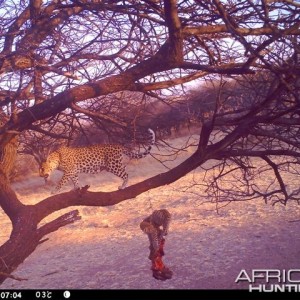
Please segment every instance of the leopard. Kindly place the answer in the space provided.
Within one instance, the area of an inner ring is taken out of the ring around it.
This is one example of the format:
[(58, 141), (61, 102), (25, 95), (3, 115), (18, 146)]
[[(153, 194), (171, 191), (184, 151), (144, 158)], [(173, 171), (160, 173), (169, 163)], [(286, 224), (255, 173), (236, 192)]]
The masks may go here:
[(153, 130), (148, 128), (149, 138), (148, 145), (144, 152), (135, 152), (120, 144), (101, 144), (79, 147), (72, 147), (62, 146), (47, 157), (46, 161), (42, 162), (39, 171), (39, 175), (47, 182), (52, 172), (57, 169), (63, 172), (63, 175), (58, 184), (52, 192), (52, 194), (59, 193), (64, 185), (70, 180), (73, 182), (74, 188), (75, 190), (80, 188), (79, 183), (79, 173), (86, 173), (95, 174), (105, 170), (117, 176), (123, 180), (122, 185), (118, 187), (121, 190), (127, 187), (129, 175), (126, 170), (127, 163), (132, 159), (140, 159), (146, 157), (150, 152), (155, 142), (155, 134)]

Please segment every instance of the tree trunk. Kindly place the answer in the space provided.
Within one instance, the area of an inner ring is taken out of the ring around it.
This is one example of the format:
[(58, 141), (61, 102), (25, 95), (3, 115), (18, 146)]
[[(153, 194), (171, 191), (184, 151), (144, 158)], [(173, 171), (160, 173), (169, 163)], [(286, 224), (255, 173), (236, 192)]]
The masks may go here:
[(0, 204), (5, 213), (9, 216), (13, 226), (13, 229), (9, 240), (5, 244), (0, 247), (0, 283), (2, 283), (8, 276), (19, 264), (23, 262), (26, 257), (32, 253), (38, 244), (39, 240), (36, 230), (37, 225), (35, 219), (30, 211), (17, 199), (16, 195), (10, 187), (10, 176), (14, 166), (17, 152), (18, 140), (18, 136), (16, 135), (12, 137), (9, 133), (3, 136), (3, 142), (0, 147)]
[(9, 240), (5, 244), (0, 247), (0, 283), (7, 279), (12, 272), (34, 251), (39, 243), (40, 237), (37, 233), (35, 221), (30, 211), (26, 212), (25, 211), (16, 217), (14, 224), (12, 233)]
[(80, 219), (77, 210), (69, 212), (39, 228), (38, 229), (38, 224), (41, 218), (39, 215), (38, 210), (35, 205), (24, 205), (17, 199), (16, 195), (10, 187), (9, 182), (2, 172), (0, 175), (0, 199), (2, 207), (11, 220), (13, 229), (9, 240), (0, 247), (0, 284), (7, 279), (14, 270), (31, 254), (42, 241), (43, 236), (55, 231), (61, 227)]

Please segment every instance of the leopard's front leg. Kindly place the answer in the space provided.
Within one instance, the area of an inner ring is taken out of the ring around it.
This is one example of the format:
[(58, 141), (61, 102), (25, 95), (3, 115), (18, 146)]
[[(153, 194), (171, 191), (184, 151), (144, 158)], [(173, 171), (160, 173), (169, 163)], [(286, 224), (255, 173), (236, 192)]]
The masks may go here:
[(52, 194), (56, 194), (59, 193), (63, 186), (71, 179), (74, 185), (74, 189), (80, 188), (79, 187), (79, 185), (78, 174), (70, 173), (64, 173), (60, 181), (56, 187), (54, 191), (52, 191)]

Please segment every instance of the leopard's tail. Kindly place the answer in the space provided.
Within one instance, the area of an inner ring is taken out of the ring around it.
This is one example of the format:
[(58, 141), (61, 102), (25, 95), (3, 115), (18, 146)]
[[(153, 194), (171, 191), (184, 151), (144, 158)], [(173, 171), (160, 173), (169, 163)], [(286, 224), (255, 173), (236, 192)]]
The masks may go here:
[(147, 149), (142, 153), (138, 153), (132, 152), (128, 150), (125, 150), (124, 153), (125, 154), (130, 158), (133, 159), (138, 159), (143, 158), (149, 154), (155, 142), (155, 134), (153, 130), (149, 128), (148, 131), (150, 135), (149, 140), (149, 145)]

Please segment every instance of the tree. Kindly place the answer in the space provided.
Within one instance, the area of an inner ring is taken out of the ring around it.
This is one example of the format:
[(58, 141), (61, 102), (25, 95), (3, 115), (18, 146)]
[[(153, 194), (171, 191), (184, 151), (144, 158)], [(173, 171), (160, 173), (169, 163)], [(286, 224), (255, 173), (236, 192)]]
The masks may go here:
[[(39, 222), (50, 214), (61, 209), (76, 205), (101, 206), (113, 205), (136, 196), (150, 189), (173, 182), (210, 160), (218, 161), (213, 167), (217, 172), (207, 184), (209, 195), (218, 197), (219, 201), (260, 197), (285, 203), (289, 200), (299, 200), (299, 190), (288, 192), (281, 171), (298, 173), (299, 155), (299, 83), (299, 64), (300, 4), (292, 0), (266, 1), (225, 1), (215, 0), (205, 1), (193, 0), (185, 1), (165, 0), (122, 1), (70, 0), (33, 0), (27, 1), (5, 0), (0, 2), (0, 70), (1, 76), (0, 105), (2, 109), (0, 129), (0, 205), (12, 222), (12, 232), (9, 240), (0, 247), (0, 282), (4, 281), (35, 249), (49, 233), (80, 219), (76, 209), (40, 227)], [(92, 192), (82, 189), (49, 197), (34, 205), (23, 205), (10, 186), (9, 176), (16, 156), (17, 141), (20, 135), (31, 130), (45, 134), (52, 123), (72, 129), (73, 121), (92, 117), (108, 127), (127, 128), (130, 119), (120, 120), (113, 109), (104, 113), (90, 102), (123, 91), (139, 92), (163, 101), (168, 94), (179, 94), (186, 89), (185, 84), (197, 79), (205, 81), (218, 79), (212, 114), (204, 120), (197, 149), (187, 160), (170, 170), (122, 190), (108, 193)], [(241, 106), (223, 109), (221, 104), (232, 95), (224, 96), (221, 89), (229, 79), (234, 90), (235, 80), (246, 87)], [(263, 190), (251, 183), (254, 158), (264, 162), (264, 167), (273, 171), (275, 181)], [(237, 188), (224, 189), (219, 183), (224, 177), (233, 175), (245, 188), (239, 193)]]

